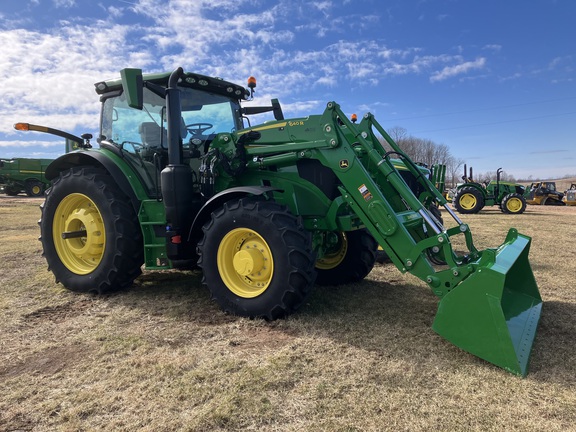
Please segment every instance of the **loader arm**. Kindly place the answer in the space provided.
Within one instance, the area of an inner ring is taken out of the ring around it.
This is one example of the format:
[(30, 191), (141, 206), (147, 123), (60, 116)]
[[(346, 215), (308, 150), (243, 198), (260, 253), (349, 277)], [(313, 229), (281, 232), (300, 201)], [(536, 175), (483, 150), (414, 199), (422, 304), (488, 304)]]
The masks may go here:
[[(422, 172), (388, 135), (371, 114), (367, 114), (358, 126), (349, 121), (336, 103), (330, 102), (324, 114), (323, 123), (334, 125), (329, 132), (328, 141), (334, 140), (340, 144), (332, 149), (317, 149), (318, 157), (324, 165), (332, 167), (342, 184), (340, 191), (344, 199), (366, 226), (386, 252), (400, 271), (412, 273), (430, 285), (436, 295), (442, 297), (472, 273), (476, 269), (473, 260), (479, 259), (481, 254), (474, 246), (469, 227), (457, 218), (449, 208), (446, 200)], [(427, 209), (426, 200), (433, 199), (445, 206), (458, 222), (457, 227), (446, 230)], [(401, 158), (425, 191), (420, 199), (415, 196), (389, 158)], [(465, 236), (468, 252), (464, 255), (456, 255), (451, 246), (450, 237), (461, 234)], [(443, 269), (437, 270), (429, 258), (431, 254), (441, 257), (446, 264)], [(391, 149), (387, 150), (381, 145), (374, 133), (374, 128), (384, 137)], [(347, 159), (344, 167), (338, 162), (349, 153), (359, 156)], [(355, 140), (350, 143), (351, 132)]]
[[(498, 247), (480, 251), (475, 248), (469, 226), (459, 219), (438, 190), (391, 138), (371, 114), (367, 114), (358, 126), (349, 121), (336, 103), (330, 101), (323, 115), (325, 135), (330, 148), (325, 147), (314, 150), (323, 164), (332, 167), (342, 184), (339, 189), (342, 196), (391, 258), (400, 271), (409, 272), (426, 282), (440, 300), (433, 328), (439, 334), (461, 348), (516, 374), (526, 375), (529, 357), (541, 311), (542, 301), (528, 259), (531, 239), (511, 227), (503, 244)], [(417, 198), (389, 159), (391, 155), (401, 158), (425, 191)], [(431, 198), (444, 207), (456, 222), (456, 227), (446, 229), (427, 209), (427, 203)], [(456, 235), (464, 235), (468, 252), (457, 255), (449, 241)], [(390, 149), (385, 149), (377, 139), (374, 129), (383, 136)], [(357, 156), (340, 163), (347, 154)]]

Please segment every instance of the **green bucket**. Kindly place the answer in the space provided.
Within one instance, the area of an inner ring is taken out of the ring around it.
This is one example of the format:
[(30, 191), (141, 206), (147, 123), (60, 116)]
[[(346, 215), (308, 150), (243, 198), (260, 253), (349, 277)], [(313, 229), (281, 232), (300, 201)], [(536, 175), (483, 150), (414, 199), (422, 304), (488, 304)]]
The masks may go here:
[(523, 376), (527, 375), (529, 359), (541, 312), (542, 301), (528, 258), (531, 238), (518, 233), (515, 229), (510, 229), (505, 242), (497, 249), (484, 250), (480, 259), (471, 265), (478, 267), (474, 272), (441, 299), (432, 328), (440, 335), (462, 349), (515, 374)]

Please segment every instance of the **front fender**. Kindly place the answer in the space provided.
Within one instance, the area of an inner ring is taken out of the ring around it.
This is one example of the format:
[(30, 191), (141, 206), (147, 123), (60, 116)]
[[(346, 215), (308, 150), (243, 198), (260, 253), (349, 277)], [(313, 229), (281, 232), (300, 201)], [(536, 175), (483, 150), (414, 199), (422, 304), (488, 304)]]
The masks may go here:
[(211, 213), (218, 208), (224, 205), (225, 202), (247, 196), (261, 196), (270, 192), (276, 191), (280, 191), (281, 189), (265, 186), (241, 186), (227, 189), (215, 195), (207, 201), (197, 214), (190, 229), (188, 240), (195, 243), (202, 237), (202, 227), (210, 218)]

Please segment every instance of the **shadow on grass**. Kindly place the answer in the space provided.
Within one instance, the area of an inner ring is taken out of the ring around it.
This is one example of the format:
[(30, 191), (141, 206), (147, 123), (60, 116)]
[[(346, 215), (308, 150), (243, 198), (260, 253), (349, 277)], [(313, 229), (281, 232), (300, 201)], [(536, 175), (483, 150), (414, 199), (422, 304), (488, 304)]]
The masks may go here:
[[(316, 287), (299, 312), (283, 320), (267, 324), (276, 330), (294, 336), (310, 336), (327, 338), (335, 342), (368, 351), (385, 359), (423, 363), (422, 368), (460, 369), (467, 366), (496, 367), (467, 353), (448, 342), (434, 332), (431, 327), (439, 301), (425, 285), (413, 284), (392, 278), (391, 283), (367, 278), (362, 282), (335, 287)], [(197, 271), (166, 271), (146, 273), (138, 278), (133, 287), (126, 291), (107, 296), (107, 301), (114, 304), (137, 309), (152, 316), (163, 316), (178, 321), (188, 322), (201, 326), (215, 326), (237, 322), (246, 319), (223, 313), (216, 304), (210, 300), (209, 292), (201, 284), (201, 273)], [(539, 327), (532, 353), (529, 377), (547, 382), (556, 382), (565, 385), (576, 380), (576, 336), (573, 330), (576, 326), (576, 304), (554, 301), (545, 302)]]
[[(438, 367), (459, 369), (464, 365), (482, 365), (499, 369), (495, 366), (461, 350), (435, 333), (431, 328), (439, 300), (424, 286), (408, 284), (391, 285), (381, 282), (365, 281), (358, 284), (336, 288), (320, 288), (310, 302), (309, 306), (301, 313), (300, 320), (309, 319), (313, 322), (322, 321), (315, 331), (334, 340), (376, 353), (387, 358), (404, 359), (417, 359), (424, 363), (431, 363)], [(576, 385), (576, 316), (576, 304), (569, 302), (545, 301), (535, 341), (533, 345), (528, 378), (565, 385)]]

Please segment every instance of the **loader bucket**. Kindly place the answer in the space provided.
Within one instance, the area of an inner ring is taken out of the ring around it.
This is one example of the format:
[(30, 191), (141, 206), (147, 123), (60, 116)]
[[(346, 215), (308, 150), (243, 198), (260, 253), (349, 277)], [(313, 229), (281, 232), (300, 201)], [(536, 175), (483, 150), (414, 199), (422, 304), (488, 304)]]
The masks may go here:
[(528, 258), (531, 239), (511, 229), (504, 243), (497, 249), (490, 249), (483, 251), (476, 271), (445, 295), (440, 301), (433, 328), (437, 333), (462, 349), (505, 369), (512, 373), (523, 376), (527, 374), (529, 358), (541, 311), (542, 302)]

